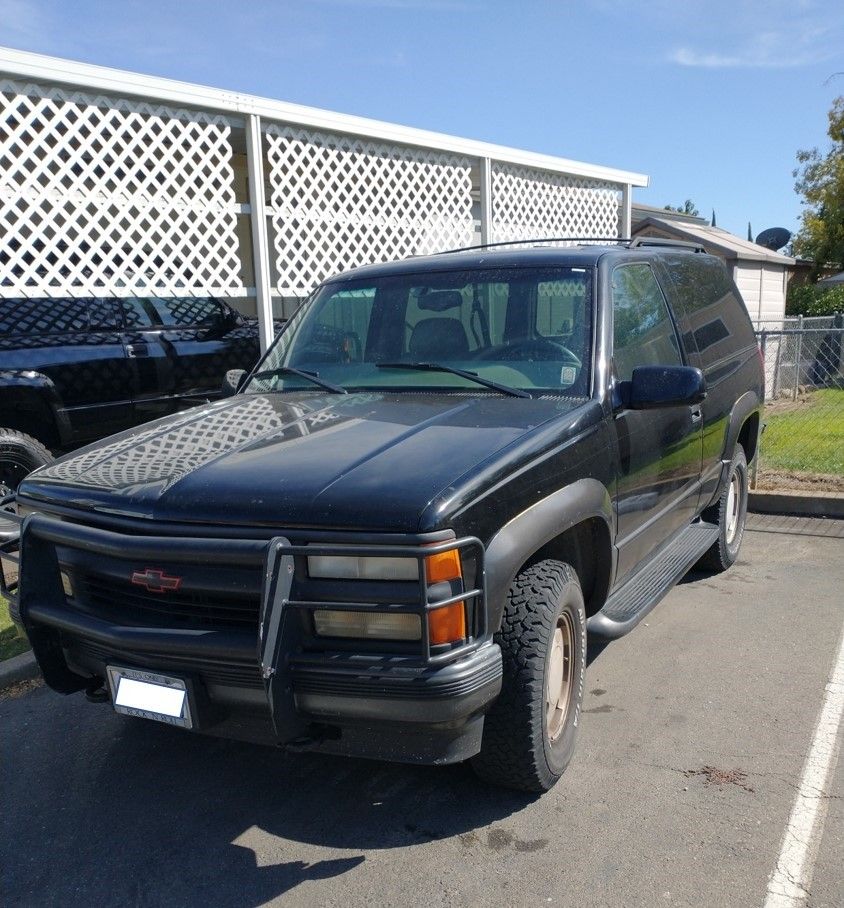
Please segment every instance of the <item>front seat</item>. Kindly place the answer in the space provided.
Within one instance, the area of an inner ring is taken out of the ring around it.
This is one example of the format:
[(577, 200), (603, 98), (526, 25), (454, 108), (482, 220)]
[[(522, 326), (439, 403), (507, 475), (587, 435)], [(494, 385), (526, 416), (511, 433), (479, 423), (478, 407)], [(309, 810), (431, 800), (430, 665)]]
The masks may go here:
[(407, 349), (413, 358), (419, 360), (458, 358), (465, 358), (469, 352), (469, 345), (467, 335), (462, 323), (458, 319), (445, 317), (436, 317), (426, 319), (416, 324), (412, 331)]

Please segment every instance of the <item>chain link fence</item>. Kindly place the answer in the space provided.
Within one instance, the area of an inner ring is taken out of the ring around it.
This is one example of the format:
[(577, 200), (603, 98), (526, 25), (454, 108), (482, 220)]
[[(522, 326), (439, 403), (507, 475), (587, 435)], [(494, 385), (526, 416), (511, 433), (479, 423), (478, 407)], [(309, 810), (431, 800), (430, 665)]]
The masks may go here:
[(844, 313), (832, 316), (808, 318), (799, 317), (756, 323), (755, 327), (765, 363), (766, 388), (765, 431), (761, 440), (759, 456), (754, 467), (753, 485), (762, 489), (783, 489), (844, 492)]

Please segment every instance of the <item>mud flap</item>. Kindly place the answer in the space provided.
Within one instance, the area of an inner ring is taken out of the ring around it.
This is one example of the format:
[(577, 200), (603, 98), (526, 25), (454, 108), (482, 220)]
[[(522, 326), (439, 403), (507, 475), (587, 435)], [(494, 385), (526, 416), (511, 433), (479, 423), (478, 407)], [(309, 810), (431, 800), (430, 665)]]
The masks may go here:
[(300, 634), (299, 616), (288, 605), (294, 572), (294, 557), (289, 553), (290, 541), (283, 537), (273, 537), (268, 546), (262, 595), (258, 646), (261, 672), (268, 699), (275, 731), (280, 743), (288, 743), (307, 735), (307, 725), (297, 715), (293, 690), (290, 657), (297, 650)]

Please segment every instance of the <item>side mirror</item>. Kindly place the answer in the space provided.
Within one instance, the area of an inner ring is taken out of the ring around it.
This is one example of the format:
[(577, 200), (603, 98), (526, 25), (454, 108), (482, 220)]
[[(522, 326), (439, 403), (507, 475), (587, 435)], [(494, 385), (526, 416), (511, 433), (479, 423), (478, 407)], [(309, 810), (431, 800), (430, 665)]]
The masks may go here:
[(243, 386), (248, 373), (242, 369), (235, 369), (226, 371), (222, 384), (222, 397), (234, 396)]
[(634, 369), (627, 393), (627, 406), (631, 409), (640, 409), (663, 408), (701, 403), (706, 397), (705, 379), (700, 369), (686, 366), (642, 366)]

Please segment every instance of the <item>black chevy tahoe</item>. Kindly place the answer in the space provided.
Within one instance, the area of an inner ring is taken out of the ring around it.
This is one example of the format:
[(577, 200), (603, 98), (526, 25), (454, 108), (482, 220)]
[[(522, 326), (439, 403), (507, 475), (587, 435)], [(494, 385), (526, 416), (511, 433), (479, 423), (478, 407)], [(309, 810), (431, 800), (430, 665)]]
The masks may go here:
[(232, 397), (113, 437), (46, 466), (23, 481), (17, 496), (22, 525), (20, 589), (12, 610), (25, 629), (49, 687), (64, 693), (81, 690), (125, 713), (219, 734), (256, 738), (290, 747), (425, 763), (471, 760), (485, 779), (526, 790), (548, 790), (572, 756), (582, 702), (587, 632), (612, 637), (628, 632), (693, 564), (722, 571), (736, 561), (747, 505), (747, 464), (756, 451), (763, 394), (762, 361), (745, 307), (720, 261), (691, 248), (635, 243), (472, 250), (361, 268), (327, 281), (299, 311), (252, 374), (228, 376)]
[(205, 297), (53, 298), (0, 298), (0, 493), (13, 491), (28, 472), (52, 460), (50, 450), (65, 450), (183, 408), (210, 396), (219, 396), (221, 380), (229, 368), (251, 368), (260, 356), (257, 321), (244, 318), (223, 300)]

